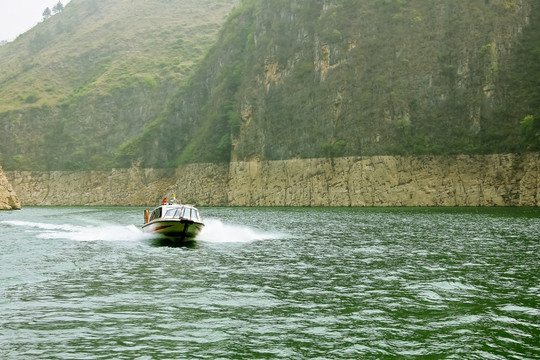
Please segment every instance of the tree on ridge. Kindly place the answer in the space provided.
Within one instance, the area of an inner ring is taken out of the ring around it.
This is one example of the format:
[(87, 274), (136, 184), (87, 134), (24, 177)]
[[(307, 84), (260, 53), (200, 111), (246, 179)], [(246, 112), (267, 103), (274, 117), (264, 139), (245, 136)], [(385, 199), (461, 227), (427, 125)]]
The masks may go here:
[(60, 0), (53, 8), (52, 10), (54, 14), (58, 13), (62, 11), (63, 11), (64, 7), (62, 3), (61, 2)]
[(47, 18), (51, 17), (51, 11), (49, 7), (47, 7), (44, 11), (42, 15), (44, 20), (49, 19)]

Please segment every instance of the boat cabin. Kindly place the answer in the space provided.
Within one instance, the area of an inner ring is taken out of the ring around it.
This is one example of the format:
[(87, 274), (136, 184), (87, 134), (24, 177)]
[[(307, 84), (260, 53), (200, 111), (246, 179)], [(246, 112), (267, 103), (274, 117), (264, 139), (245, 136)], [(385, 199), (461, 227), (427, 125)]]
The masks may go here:
[(152, 212), (150, 217), (147, 222), (150, 222), (156, 219), (161, 219), (165, 220), (170, 219), (179, 219), (190, 220), (196, 222), (201, 222), (201, 218), (198, 210), (190, 205), (184, 205), (172, 204), (170, 205), (164, 205), (157, 208)]

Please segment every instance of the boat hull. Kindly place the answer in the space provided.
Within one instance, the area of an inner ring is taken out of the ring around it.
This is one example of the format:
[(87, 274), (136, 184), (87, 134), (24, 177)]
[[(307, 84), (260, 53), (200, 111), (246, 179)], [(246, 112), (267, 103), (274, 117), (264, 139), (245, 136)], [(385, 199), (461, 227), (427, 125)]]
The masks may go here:
[(170, 238), (182, 240), (191, 240), (196, 238), (204, 226), (204, 224), (189, 220), (158, 220), (152, 221), (144, 225), (142, 229), (144, 232), (156, 234)]

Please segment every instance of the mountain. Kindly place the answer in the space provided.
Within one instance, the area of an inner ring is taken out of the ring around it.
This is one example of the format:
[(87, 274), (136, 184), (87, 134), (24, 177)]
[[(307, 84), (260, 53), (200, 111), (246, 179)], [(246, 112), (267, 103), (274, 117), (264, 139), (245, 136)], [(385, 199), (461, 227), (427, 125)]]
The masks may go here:
[[(212, 162), (257, 159), (268, 160), (386, 154), (461, 154), (519, 152), (540, 149), (540, 68), (537, 58), (540, 47), (540, 6), (534, 1), (465, 0), (426, 2), (421, 0), (319, 1), (283, 0), (270, 2), (247, 0), (229, 18), (221, 31), (219, 40), (206, 57), (186, 88), (182, 89), (159, 123), (124, 151), (132, 159), (141, 159), (149, 166), (158, 163)], [(172, 131), (186, 134), (172, 141), (165, 135)], [(164, 144), (175, 151), (164, 153), (157, 148)]]
[(63, 11), (42, 22), (12, 42), (0, 47), (0, 96), (0, 149), (6, 169), (55, 169), (106, 168), (115, 164), (110, 156), (120, 145), (138, 133), (158, 117), (170, 97), (195, 69), (198, 61), (215, 41), (216, 34), (237, 0), (72, 0)]
[[(191, 23), (195, 13), (178, 12), (179, 4), (195, 12), (203, 6), (221, 16), (233, 9), (232, 2), (153, 0), (73, 0), (65, 10), (19, 40), (0, 48), (0, 61), (10, 69), (0, 80), (0, 122), (4, 130), (0, 143), (6, 169), (88, 169), (131, 166), (134, 162), (147, 167), (175, 167), (183, 163), (218, 162), (258, 159), (267, 160), (387, 154), (467, 154), (540, 151), (540, 5), (535, 0), (441, 0), (430, 2), (419, 0), (243, 0), (230, 14), (216, 37), (221, 18), (200, 20), (199, 26)], [(56, 53), (59, 60), (47, 61)], [(189, 59), (181, 57), (194, 52)]]

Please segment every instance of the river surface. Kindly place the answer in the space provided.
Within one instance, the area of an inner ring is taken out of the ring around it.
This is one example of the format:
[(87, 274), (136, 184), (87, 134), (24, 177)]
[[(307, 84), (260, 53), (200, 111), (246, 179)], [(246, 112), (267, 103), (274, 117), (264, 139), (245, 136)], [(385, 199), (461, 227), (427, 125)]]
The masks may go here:
[(206, 226), (195, 245), (188, 247), (167, 247), (139, 231), (143, 216), (143, 208), (96, 208), (38, 207), (0, 213), (0, 359), (540, 359), (540, 209), (474, 208), (200, 208)]

